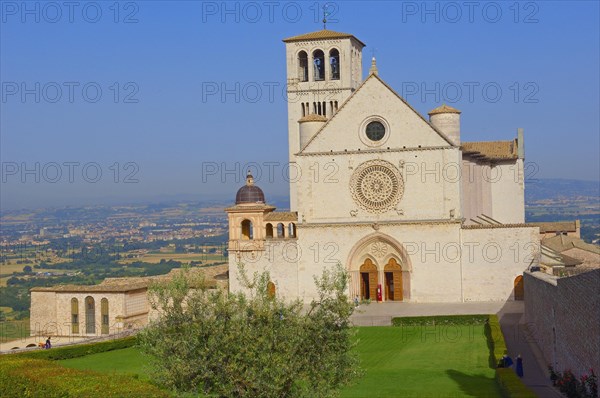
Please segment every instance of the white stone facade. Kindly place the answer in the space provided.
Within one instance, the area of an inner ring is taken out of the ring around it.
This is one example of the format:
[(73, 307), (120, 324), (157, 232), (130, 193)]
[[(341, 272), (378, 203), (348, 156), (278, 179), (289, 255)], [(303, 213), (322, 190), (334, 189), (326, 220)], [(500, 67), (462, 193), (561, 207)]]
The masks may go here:
[[(307, 99), (308, 107), (293, 102), (288, 105), (290, 158), (302, 175), (290, 184), (292, 218), (288, 213), (279, 213), (265, 203), (238, 203), (227, 210), (230, 222), (230, 291), (242, 290), (236, 273), (240, 263), (248, 273), (269, 271), (277, 293), (285, 298), (309, 300), (315, 297), (314, 277), (320, 275), (324, 269), (340, 262), (350, 274), (349, 296), (385, 301), (440, 302), (495, 301), (513, 299), (514, 279), (536, 261), (539, 250), (539, 228), (524, 224), (523, 134), (513, 141), (482, 143), (460, 143), (460, 111), (445, 105), (431, 112), (429, 121), (420, 115), (381, 79), (374, 64), (368, 77), (361, 83), (362, 69), (359, 62), (362, 43), (355, 38), (329, 31), (321, 31), (286, 40), (289, 90)], [(327, 50), (335, 46), (340, 49), (341, 69), (340, 86), (329, 89), (324, 82), (313, 82), (310, 70), (307, 82), (296, 82), (301, 61), (297, 53), (304, 49), (308, 55), (308, 65), (312, 65), (311, 55), (318, 47)], [(268, 221), (281, 219), (295, 227), (297, 237), (279, 237), (264, 231)], [(331, 113), (311, 106), (320, 97), (338, 99), (340, 106)], [(327, 118), (319, 128), (298, 128), (310, 117), (305, 112), (316, 113)], [(252, 221), (253, 236), (240, 234), (244, 220)]]
[[(152, 308), (149, 287), (154, 283), (166, 283), (183, 270), (174, 268), (169, 274), (146, 277), (107, 278), (101, 284), (88, 286), (82, 285), (60, 285), (52, 287), (40, 287), (31, 289), (30, 331), (32, 336), (45, 336), (93, 337), (112, 334), (141, 328), (159, 317), (160, 312)], [(189, 271), (191, 275), (203, 275), (209, 286), (224, 289), (226, 284), (227, 265), (217, 265), (212, 267), (192, 268)]]
[[(112, 334), (128, 329), (137, 328), (145, 326), (148, 320), (147, 289), (118, 292), (105, 292), (85, 291), (83, 285), (79, 291), (40, 291), (32, 290), (31, 295), (31, 322), (30, 329), (32, 335), (46, 335), (91, 337)], [(104, 299), (107, 304), (103, 304)]]

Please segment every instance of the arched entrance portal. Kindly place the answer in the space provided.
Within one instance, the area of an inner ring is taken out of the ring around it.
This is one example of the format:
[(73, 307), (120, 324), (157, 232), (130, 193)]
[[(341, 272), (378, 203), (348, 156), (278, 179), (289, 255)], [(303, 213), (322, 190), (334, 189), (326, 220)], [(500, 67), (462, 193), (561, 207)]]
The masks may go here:
[(524, 300), (524, 290), (523, 277), (524, 276), (520, 275), (515, 278), (514, 283), (514, 300), (520, 301)]
[(388, 262), (384, 267), (385, 283), (385, 300), (396, 301), (403, 301), (403, 292), (402, 269), (399, 263), (394, 258), (390, 258)]
[(379, 232), (375, 232), (364, 237), (357, 242), (349, 253), (346, 264), (350, 279), (348, 292), (351, 299), (359, 298), (377, 300), (377, 288), (381, 285), (382, 301), (409, 301), (411, 290), (410, 286), (412, 269), (411, 261), (403, 245), (391, 236)]
[(371, 259), (366, 259), (360, 268), (361, 297), (362, 299), (366, 299), (377, 300), (377, 284), (378, 286), (377, 268)]

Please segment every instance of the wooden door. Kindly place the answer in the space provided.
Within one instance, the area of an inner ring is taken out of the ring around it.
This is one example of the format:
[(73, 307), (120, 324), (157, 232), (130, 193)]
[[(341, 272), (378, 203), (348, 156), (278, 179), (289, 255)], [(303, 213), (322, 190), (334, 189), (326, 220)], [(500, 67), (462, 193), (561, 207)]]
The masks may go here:
[(386, 277), (386, 300), (397, 301), (403, 301), (403, 288), (402, 273), (402, 269), (400, 265), (394, 258), (391, 258), (385, 266), (384, 268)]
[(523, 277), (524, 276), (520, 275), (515, 278), (514, 283), (514, 299), (518, 301), (520, 301), (524, 300), (524, 290)]
[(378, 274), (376, 265), (370, 259), (366, 259), (364, 263), (360, 266), (361, 282), (361, 293), (362, 297), (366, 299), (377, 300), (377, 296)]

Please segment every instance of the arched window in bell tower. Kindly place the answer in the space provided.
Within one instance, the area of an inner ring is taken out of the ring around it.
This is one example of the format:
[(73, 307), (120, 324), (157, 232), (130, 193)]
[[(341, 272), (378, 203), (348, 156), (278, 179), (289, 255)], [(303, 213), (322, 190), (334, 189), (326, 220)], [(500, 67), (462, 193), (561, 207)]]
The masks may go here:
[(280, 238), (285, 238), (285, 227), (283, 223), (278, 223), (277, 226), (277, 237)]
[(241, 224), (242, 234), (241, 239), (246, 240), (252, 240), (253, 238), (253, 225), (251, 221), (247, 219), (244, 219)]
[(298, 67), (299, 79), (302, 83), (308, 81), (308, 56), (306, 52), (305, 51), (301, 51), (298, 55)]
[(321, 81), (325, 79), (325, 65), (324, 52), (321, 50), (315, 50), (313, 53), (313, 75), (315, 81)]
[(330, 74), (330, 80), (339, 80), (340, 78), (340, 59), (339, 52), (337, 49), (333, 49), (329, 52)]

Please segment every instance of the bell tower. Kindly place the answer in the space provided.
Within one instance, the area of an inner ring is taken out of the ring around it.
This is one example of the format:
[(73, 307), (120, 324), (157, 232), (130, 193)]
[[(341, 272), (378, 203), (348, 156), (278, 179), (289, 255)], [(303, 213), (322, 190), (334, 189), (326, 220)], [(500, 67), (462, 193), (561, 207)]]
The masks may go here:
[[(297, 175), (295, 154), (301, 150), (300, 129), (299, 124), (300, 120), (316, 114), (326, 121), (333, 116), (341, 105), (354, 91), (362, 83), (362, 50), (365, 44), (350, 34), (323, 29), (319, 31), (292, 37), (283, 40), (286, 46), (287, 82), (289, 156), (290, 168), (290, 207), (293, 212), (297, 210), (297, 200), (295, 179)], [(301, 142), (305, 142), (311, 137), (306, 137)]]

